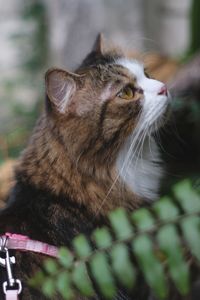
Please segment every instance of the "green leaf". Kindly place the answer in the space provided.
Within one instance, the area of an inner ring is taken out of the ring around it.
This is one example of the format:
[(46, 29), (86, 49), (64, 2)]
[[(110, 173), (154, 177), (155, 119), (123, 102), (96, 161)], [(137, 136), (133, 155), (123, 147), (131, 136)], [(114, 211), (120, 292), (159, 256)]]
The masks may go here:
[(86, 258), (91, 254), (92, 250), (87, 239), (86, 238), (82, 233), (81, 235), (77, 236), (73, 241), (73, 246), (75, 251), (78, 256), (78, 257), (82, 258)]
[(143, 208), (140, 209), (134, 212), (131, 216), (131, 218), (140, 230), (149, 230), (153, 228), (154, 228), (154, 220), (151, 214), (147, 209)]
[(166, 298), (168, 294), (167, 283), (165, 278), (162, 264), (158, 260), (155, 256), (153, 252), (153, 246), (152, 242), (148, 236), (146, 235), (142, 235), (142, 236), (135, 238), (133, 242), (132, 243), (132, 249), (138, 260), (147, 282), (149, 285), (160, 299), (164, 299)]
[(179, 210), (178, 209), (169, 197), (164, 197), (159, 201), (157, 202), (153, 205), (153, 209), (156, 213), (160, 220), (164, 221), (168, 221), (176, 219), (176, 218), (179, 214)]
[(113, 247), (110, 254), (111, 258), (111, 264), (114, 272), (116, 276), (121, 284), (130, 289), (134, 287), (136, 276), (136, 272), (134, 267), (131, 263), (128, 250), (126, 246), (123, 244), (118, 244)]
[(55, 260), (51, 259), (47, 259), (44, 263), (44, 267), (45, 269), (48, 273), (53, 275), (57, 273), (58, 269), (57, 262)]
[(185, 211), (191, 213), (195, 213), (196, 211), (200, 211), (200, 197), (197, 192), (193, 189), (189, 180), (185, 180), (180, 183), (176, 184), (174, 188), (173, 189), (174, 193), (178, 200), (181, 205)]
[(88, 275), (86, 267), (84, 263), (78, 263), (73, 271), (72, 275), (72, 279), (74, 283), (77, 288), (81, 293), (83, 295), (89, 297), (93, 295), (94, 295), (94, 291), (92, 286), (91, 281)]
[(63, 247), (62, 246), (59, 250), (58, 254), (58, 258), (61, 265), (67, 268), (71, 267), (73, 262), (73, 258), (74, 259), (72, 254), (67, 248)]
[(71, 287), (71, 283), (70, 276), (66, 271), (64, 271), (58, 275), (56, 283), (57, 289), (60, 294), (61, 294), (64, 299), (71, 299), (74, 295), (74, 293)]
[(45, 280), (42, 285), (42, 290), (45, 296), (49, 298), (52, 298), (55, 292), (55, 283), (53, 279), (54, 278), (49, 278), (45, 279)]
[[(146, 208), (142, 208), (129, 215), (122, 209), (118, 209), (109, 216), (111, 226), (95, 229), (92, 235), (92, 239), (97, 248), (92, 249), (90, 242), (84, 235), (77, 236), (72, 243), (74, 250), (74, 254), (66, 248), (62, 248), (59, 253), (58, 263), (53, 260), (48, 260), (45, 264), (45, 268), (47, 275), (41, 272), (29, 282), (30, 284), (39, 286), (48, 297), (52, 298), (51, 294), (55, 296), (55, 292), (60, 293), (64, 299), (72, 299), (77, 291), (87, 297), (91, 297), (95, 294), (93, 283), (101, 292), (103, 299), (113, 299), (117, 293), (115, 280), (126, 288), (133, 288), (136, 281), (138, 264), (146, 282), (159, 299), (163, 299), (167, 297), (168, 293), (168, 278), (174, 282), (174, 285), (179, 291), (183, 295), (188, 293), (190, 285), (190, 272), (188, 258), (183, 256), (190, 251), (193, 262), (200, 261), (200, 208), (199, 204), (200, 198), (198, 194), (193, 190), (191, 185), (187, 180), (174, 187), (174, 192), (179, 203), (172, 198), (166, 197), (152, 205), (150, 209)], [(130, 246), (137, 261), (137, 265), (129, 257)], [(179, 210), (180, 203), (185, 212)], [(164, 269), (169, 272), (165, 277)], [(91, 272), (88, 273), (87, 266)]]
[(28, 283), (29, 283), (30, 286), (35, 287), (41, 287), (41, 286), (43, 283), (45, 279), (45, 274), (41, 271), (38, 272), (30, 279)]
[(102, 227), (97, 229), (93, 232), (92, 237), (96, 244), (99, 249), (104, 249), (110, 247), (112, 244), (112, 239), (111, 235), (109, 231), (106, 227)]
[(175, 227), (171, 225), (164, 225), (160, 230), (157, 235), (158, 242), (162, 250), (166, 255), (168, 259), (169, 271), (174, 282), (176, 286), (182, 294), (187, 294), (189, 290), (189, 271), (187, 263), (184, 260), (182, 248), (180, 247), (180, 243), (178, 233)]
[(182, 227), (184, 237), (189, 246), (191, 252), (197, 259), (200, 263), (200, 218), (195, 216), (189, 216), (191, 217), (184, 218), (181, 223), (181, 229)]
[(115, 296), (116, 292), (115, 284), (113, 278), (112, 274), (111, 274), (109, 265), (105, 254), (101, 253), (96, 253), (91, 259), (90, 263), (91, 271), (101, 291), (102, 295), (106, 298), (111, 299)]
[(116, 236), (119, 240), (128, 238), (132, 235), (133, 231), (133, 227), (132, 229), (130, 222), (128, 220), (127, 214), (124, 209), (120, 208), (110, 213), (109, 218), (111, 225), (116, 235)]

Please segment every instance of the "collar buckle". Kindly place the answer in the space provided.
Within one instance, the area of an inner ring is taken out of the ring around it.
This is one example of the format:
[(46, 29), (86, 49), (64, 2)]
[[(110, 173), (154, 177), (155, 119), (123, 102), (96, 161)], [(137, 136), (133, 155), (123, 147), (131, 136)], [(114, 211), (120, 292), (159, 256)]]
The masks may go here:
[(12, 265), (16, 263), (15, 257), (14, 256), (10, 256), (9, 251), (6, 246), (8, 238), (9, 237), (4, 236), (2, 237), (0, 237), (0, 252), (3, 253), (3, 257), (0, 257), (0, 266), (6, 268), (7, 276), (7, 281), (3, 282), (3, 290), (5, 294), (6, 294), (8, 290), (10, 290), (14, 289), (16, 285), (18, 286), (17, 291), (18, 294), (20, 294), (22, 290), (22, 288), (21, 281), (18, 279), (14, 279), (12, 269)]

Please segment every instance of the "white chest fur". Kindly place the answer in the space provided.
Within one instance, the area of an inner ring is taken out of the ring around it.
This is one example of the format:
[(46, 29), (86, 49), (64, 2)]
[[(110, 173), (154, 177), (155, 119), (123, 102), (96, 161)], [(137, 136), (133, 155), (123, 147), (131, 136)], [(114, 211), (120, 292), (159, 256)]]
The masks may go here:
[(118, 157), (117, 162), (117, 169), (121, 178), (126, 185), (136, 194), (142, 197), (146, 198), (150, 200), (156, 200), (159, 195), (159, 191), (160, 181), (163, 175), (163, 171), (162, 162), (160, 158), (158, 148), (155, 141), (153, 137), (146, 137), (141, 151), (133, 149), (138, 146), (136, 145), (130, 152), (131, 142), (131, 136), (127, 141), (124, 146), (121, 150)]

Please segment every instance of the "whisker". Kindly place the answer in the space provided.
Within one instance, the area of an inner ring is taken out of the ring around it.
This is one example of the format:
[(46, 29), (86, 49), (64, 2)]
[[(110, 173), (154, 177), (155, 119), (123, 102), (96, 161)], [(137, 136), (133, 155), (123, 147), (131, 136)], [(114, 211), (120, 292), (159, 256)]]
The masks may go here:
[(115, 178), (104, 199), (103, 200), (99, 208), (96, 212), (95, 216), (96, 216), (103, 206), (105, 202), (110, 194), (115, 185), (119, 179), (121, 174), (126, 166), (127, 162), (129, 161), (132, 150), (139, 135), (140, 131), (141, 130), (137, 130), (138, 126), (136, 126), (136, 127), (133, 134), (132, 135), (132, 142), (130, 146), (128, 151), (127, 156), (124, 161), (122, 167)]
[[(159, 117), (164, 108), (165, 104), (164, 104), (156, 111), (153, 105), (147, 112), (143, 110), (140, 115), (138, 123), (133, 133), (129, 138), (130, 144), (127, 150), (126, 156), (122, 162), (121, 167), (113, 181), (113, 182), (108, 191), (100, 206), (97, 211), (96, 214), (100, 211), (118, 181), (122, 177), (125, 179), (129, 172), (130, 166), (135, 159), (134, 166), (136, 168), (140, 159), (142, 162), (143, 150), (145, 143), (147, 136), (148, 138), (149, 147), (152, 158), (153, 156), (153, 152), (150, 145), (151, 141), (151, 136), (154, 124), (158, 115)], [(123, 197), (123, 192), (126, 187), (125, 180), (122, 180), (120, 187), (120, 193)]]

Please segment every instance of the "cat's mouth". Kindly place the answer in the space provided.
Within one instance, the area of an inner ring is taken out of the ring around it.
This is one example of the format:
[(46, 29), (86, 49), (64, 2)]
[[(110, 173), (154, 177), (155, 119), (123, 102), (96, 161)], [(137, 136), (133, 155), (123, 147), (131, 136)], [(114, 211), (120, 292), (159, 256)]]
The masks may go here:
[(144, 104), (142, 113), (140, 117), (139, 124), (138, 124), (141, 129), (145, 131), (147, 130), (152, 133), (157, 131), (167, 123), (170, 117), (171, 113), (170, 98), (169, 94), (165, 97), (163, 97), (164, 99), (157, 98), (156, 101), (150, 101), (152, 105), (148, 105), (148, 101)]
[(169, 121), (172, 111), (170, 103), (171, 101), (171, 96), (169, 92), (170, 91), (167, 91), (166, 96), (167, 96), (166, 99), (166, 105), (164, 110), (160, 116), (159, 116), (157, 121), (156, 119), (157, 129), (159, 129), (164, 126), (165, 126), (168, 121)]

